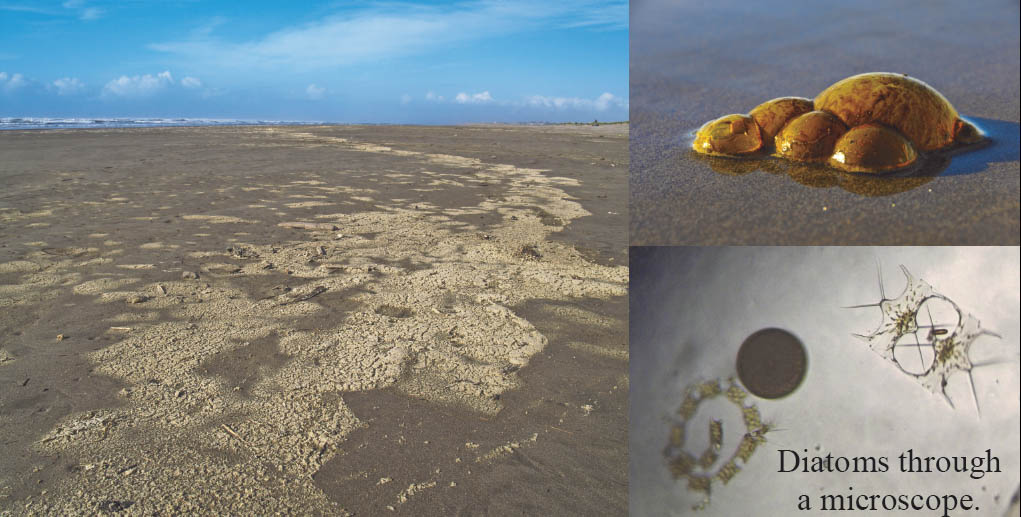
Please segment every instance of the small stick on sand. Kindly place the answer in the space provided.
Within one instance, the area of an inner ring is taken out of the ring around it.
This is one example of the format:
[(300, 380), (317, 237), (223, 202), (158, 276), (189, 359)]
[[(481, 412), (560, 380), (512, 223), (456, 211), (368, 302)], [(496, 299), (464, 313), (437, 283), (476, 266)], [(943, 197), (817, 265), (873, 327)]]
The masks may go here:
[(337, 226), (329, 223), (294, 222), (284, 222), (277, 225), (281, 227), (300, 229), (322, 231), (334, 231), (340, 229)]
[(318, 286), (311, 291), (311, 292), (303, 294), (298, 295), (291, 299), (278, 303), (278, 306), (281, 306), (308, 300), (328, 290), (325, 286)]
[(221, 424), (222, 428), (229, 434), (233, 437), (237, 439), (245, 445), (251, 447), (251, 445), (226, 424)]
[(130, 327), (115, 326), (110, 328), (111, 331), (130, 331), (133, 329)]

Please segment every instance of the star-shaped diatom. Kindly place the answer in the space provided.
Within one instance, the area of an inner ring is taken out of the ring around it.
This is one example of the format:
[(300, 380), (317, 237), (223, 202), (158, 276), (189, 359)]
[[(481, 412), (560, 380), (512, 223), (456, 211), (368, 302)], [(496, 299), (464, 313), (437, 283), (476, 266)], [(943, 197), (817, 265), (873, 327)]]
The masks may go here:
[[(903, 292), (895, 298), (887, 298), (880, 269), (879, 274), (879, 285), (881, 300), (877, 303), (858, 305), (848, 308), (879, 307), (882, 313), (882, 321), (877, 329), (868, 335), (853, 334), (866, 342), (872, 350), (895, 365), (904, 373), (915, 378), (920, 384), (934, 394), (941, 394), (950, 406), (955, 407), (946, 392), (949, 377), (958, 370), (967, 373), (977, 409), (979, 404), (972, 373), (975, 368), (1001, 362), (997, 360), (974, 364), (969, 355), (971, 347), (980, 336), (987, 335), (999, 338), (998, 334), (982, 328), (978, 319), (962, 311), (952, 300), (937, 292), (925, 281), (914, 277), (902, 264), (901, 269), (908, 282)], [(944, 303), (951, 308), (950, 315), (956, 314), (956, 321), (935, 321), (930, 307), (934, 302)], [(916, 348), (920, 367), (914, 368), (908, 365), (902, 347)], [(932, 359), (926, 361), (926, 355)]]

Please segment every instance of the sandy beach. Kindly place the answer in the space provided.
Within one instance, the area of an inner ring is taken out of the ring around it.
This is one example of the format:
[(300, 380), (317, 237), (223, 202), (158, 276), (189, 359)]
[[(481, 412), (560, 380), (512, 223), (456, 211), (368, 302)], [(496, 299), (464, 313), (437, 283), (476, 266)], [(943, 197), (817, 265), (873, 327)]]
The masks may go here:
[(627, 216), (628, 126), (494, 126), (446, 127), (376, 126), (228, 127), (25, 131), (0, 132), (0, 448), (0, 508), (13, 515), (282, 513), (312, 515), (507, 515), (512, 514), (621, 515), (627, 508)]
[[(1017, 2), (992, 1), (962, 5), (907, 1), (826, 3), (802, 1), (754, 3), (732, 1), (703, 3), (654, 1), (631, 3), (631, 137), (630, 236), (632, 245), (1003, 245), (1019, 243), (1019, 39)], [(933, 86), (964, 116), (985, 130), (994, 142), (986, 148), (955, 156), (915, 178), (874, 178), (835, 174), (824, 169), (791, 169), (775, 160), (760, 162), (704, 158), (690, 150), (692, 132), (708, 121), (730, 113), (745, 113), (764, 101), (781, 96), (814, 97), (832, 83), (856, 74), (882, 71), (908, 74)]]

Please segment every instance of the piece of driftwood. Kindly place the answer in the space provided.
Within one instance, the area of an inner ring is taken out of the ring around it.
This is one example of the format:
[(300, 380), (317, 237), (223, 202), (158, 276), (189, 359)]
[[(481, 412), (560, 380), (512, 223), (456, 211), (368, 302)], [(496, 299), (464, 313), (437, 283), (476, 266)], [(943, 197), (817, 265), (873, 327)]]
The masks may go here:
[(322, 231), (334, 231), (340, 229), (337, 226), (329, 223), (296, 222), (284, 222), (277, 225), (281, 227), (300, 229)]
[(221, 427), (230, 435), (238, 440), (246, 446), (250, 446), (250, 444), (245, 440), (236, 432), (232, 428), (226, 424), (221, 424)]
[(308, 300), (328, 290), (325, 286), (317, 286), (312, 291), (305, 293), (293, 295), (288, 299), (280, 302), (276, 305), (281, 306)]

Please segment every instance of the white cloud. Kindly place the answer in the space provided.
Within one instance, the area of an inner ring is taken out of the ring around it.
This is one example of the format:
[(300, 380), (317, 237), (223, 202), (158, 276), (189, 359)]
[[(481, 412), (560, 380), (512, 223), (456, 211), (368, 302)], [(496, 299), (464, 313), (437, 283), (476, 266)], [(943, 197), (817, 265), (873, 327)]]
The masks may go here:
[(89, 7), (80, 11), (79, 18), (84, 21), (89, 21), (99, 19), (105, 13), (102, 9), (94, 7)]
[[(150, 74), (129, 76), (124, 75), (109, 81), (101, 89), (100, 96), (107, 99), (115, 98), (140, 99), (167, 92), (189, 90), (203, 96), (208, 96), (219, 93), (207, 87), (198, 78), (190, 76), (185, 77), (179, 81), (175, 80), (170, 71), (164, 71), (154, 75)], [(76, 77), (62, 77), (50, 82), (42, 82), (26, 77), (19, 73), (10, 74), (6, 72), (0, 72), (0, 93), (11, 93), (21, 90), (26, 90), (42, 94), (47, 93), (62, 96), (70, 96), (84, 94), (89, 90), (85, 82)]]
[(0, 4), (0, 11), (19, 12), (23, 12), (46, 15), (54, 15), (55, 13), (52, 9), (42, 8), (34, 6), (20, 5), (8, 5)]
[(306, 94), (308, 98), (314, 100), (318, 100), (323, 98), (326, 92), (326, 88), (318, 86), (314, 84), (309, 84), (306, 90)]
[(604, 111), (613, 105), (617, 105), (621, 106), (625, 103), (613, 95), (607, 92), (603, 92), (594, 102), (594, 106), (597, 110)]
[[(467, 105), (472, 104), (489, 104), (501, 106), (539, 108), (552, 109), (560, 111), (588, 111), (603, 112), (608, 110), (621, 108), (628, 109), (628, 100), (606, 92), (593, 99), (589, 99), (577, 97), (565, 97), (534, 95), (516, 100), (495, 100), (488, 90), (486, 91), (476, 93), (460, 92), (450, 99), (450, 102)], [(432, 102), (441, 103), (446, 102), (446, 98), (430, 90), (425, 95), (425, 99)]]
[(368, 8), (350, 9), (315, 22), (297, 26), (286, 27), (254, 40), (235, 42), (219, 39), (210, 31), (192, 33), (187, 39), (153, 44), (149, 48), (179, 55), (191, 62), (245, 68), (261, 67), (268, 68), (283, 67), (299, 69), (324, 68), (376, 61), (392, 57), (419, 54), (472, 41), (503, 35), (560, 27), (583, 27), (627, 29), (627, 0), (566, 0), (555, 2), (540, 0), (525, 0), (509, 3), (486, 0), (476, 0), (443, 6), (428, 6), (406, 3), (381, 3)]
[(629, 26), (629, 6), (628, 2), (607, 2), (600, 5), (595, 5), (591, 6), (574, 19), (566, 23), (565, 26), (570, 27), (589, 27), (627, 30)]
[(52, 87), (56, 90), (57, 94), (62, 96), (80, 94), (85, 88), (85, 84), (77, 78), (73, 78), (63, 77), (52, 82)]
[(536, 95), (526, 98), (525, 103), (531, 106), (543, 107), (561, 109), (572, 109), (604, 111), (614, 107), (627, 107), (627, 101), (607, 92), (594, 99), (587, 99), (575, 97), (552, 97)]
[(102, 96), (108, 98), (121, 97), (119, 98), (139, 99), (148, 97), (176, 89), (196, 90), (202, 87), (202, 82), (197, 78), (187, 77), (177, 82), (168, 70), (164, 70), (154, 76), (147, 74), (143, 76), (122, 76), (107, 83), (103, 87)]
[(28, 82), (21, 73), (16, 73), (9, 75), (5, 72), (0, 72), (0, 88), (5, 92), (13, 92), (28, 85)]
[(173, 84), (173, 78), (169, 71), (165, 71), (154, 76), (149, 74), (132, 76), (132, 77), (125, 76), (112, 80), (105, 85), (103, 89), (104, 95), (110, 95), (124, 97), (148, 97), (164, 89)]
[(456, 94), (455, 101), (462, 104), (476, 104), (492, 102), (494, 100), (488, 91), (485, 91), (473, 94), (468, 94), (463, 92)]
[(85, 0), (69, 0), (60, 4), (66, 9), (71, 10), (76, 12), (80, 20), (87, 21), (95, 20), (101, 18), (105, 12), (102, 8), (87, 6)]
[(411, 95), (405, 93), (401, 96), (400, 100), (402, 105), (406, 105), (412, 102), (412, 98)]

